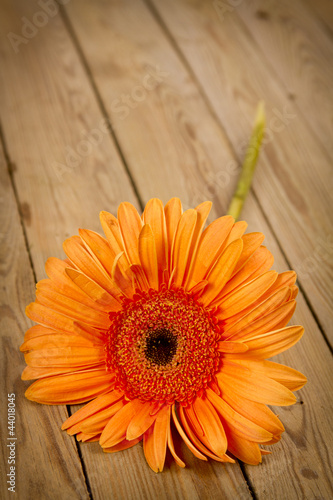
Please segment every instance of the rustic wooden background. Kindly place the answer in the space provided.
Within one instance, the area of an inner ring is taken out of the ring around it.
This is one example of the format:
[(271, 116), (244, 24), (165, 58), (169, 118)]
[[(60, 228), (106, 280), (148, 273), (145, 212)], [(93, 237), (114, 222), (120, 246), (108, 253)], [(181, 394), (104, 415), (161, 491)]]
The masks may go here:
[[(333, 97), (333, 2), (329, 0), (81, 0), (62, 0), (60, 10), (52, 1), (1, 0), (0, 97), (1, 138), (0, 153), (1, 181), (1, 368), (1, 427), (2, 431), (1, 498), (13, 498), (7, 490), (7, 393), (16, 392), (17, 477), (16, 494), (18, 499), (212, 499), (332, 499), (332, 342), (332, 265), (333, 243), (332, 217)], [(300, 291), (294, 322), (305, 326), (306, 333), (300, 343), (278, 359), (304, 372), (309, 380), (294, 407), (278, 409), (287, 433), (259, 467), (198, 461), (183, 447), (187, 467), (184, 471), (168, 459), (164, 473), (157, 475), (146, 466), (141, 446), (113, 455), (103, 454), (98, 443), (80, 445), (59, 428), (73, 408), (40, 406), (23, 398), (27, 384), (19, 379), (25, 363), (18, 349), (30, 322), (24, 315), (25, 306), (34, 299), (35, 281), (45, 277), (44, 263), (49, 256), (63, 257), (62, 241), (82, 227), (100, 231), (98, 216), (100, 209), (115, 212), (120, 201), (129, 200), (140, 209), (151, 196), (166, 200), (179, 195), (187, 209), (209, 198), (214, 202), (212, 219), (225, 213), (234, 188), (258, 101), (262, 99), (266, 102), (267, 132), (253, 187), (242, 213), (251, 230), (264, 232), (278, 272), (292, 268), (298, 271)]]

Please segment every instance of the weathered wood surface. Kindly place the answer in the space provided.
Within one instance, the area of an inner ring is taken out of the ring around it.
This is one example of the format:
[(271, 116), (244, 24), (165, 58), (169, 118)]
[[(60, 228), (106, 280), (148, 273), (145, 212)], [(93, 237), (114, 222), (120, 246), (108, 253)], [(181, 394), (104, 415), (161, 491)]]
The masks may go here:
[[(310, 279), (300, 279), (305, 295), (301, 294), (294, 322), (305, 326), (307, 332), (301, 342), (278, 359), (304, 372), (310, 381), (298, 395), (298, 402), (293, 408), (277, 409), (287, 429), (282, 442), (272, 448), (273, 454), (265, 458), (261, 466), (244, 468), (250, 491), (239, 466), (202, 463), (183, 450), (188, 467), (183, 471), (170, 461), (162, 474), (156, 475), (146, 466), (141, 446), (113, 455), (103, 454), (97, 443), (80, 445), (80, 457), (74, 440), (59, 430), (67, 411), (64, 407), (42, 407), (22, 398), (25, 384), (18, 379), (24, 363), (17, 349), (29, 324), (23, 313), (25, 305), (33, 298), (32, 263), (38, 280), (44, 277), (44, 262), (50, 255), (63, 256), (60, 243), (81, 226), (99, 231), (98, 212), (103, 209), (115, 212), (117, 205), (125, 199), (139, 206), (154, 195), (165, 201), (176, 194), (189, 207), (209, 198), (215, 202), (212, 218), (224, 214), (237, 178), (236, 173), (258, 98), (265, 97), (270, 121), (273, 108), (282, 109), (287, 100), (285, 84), (271, 73), (251, 30), (245, 31), (240, 14), (234, 9), (231, 20), (223, 24), (223, 37), (211, 12), (212, 6), (202, 2), (155, 1), (153, 6), (140, 1), (110, 2), (70, 1), (61, 15), (55, 13), (16, 54), (6, 36), (8, 32), (21, 33), (23, 16), (31, 20), (41, 7), (36, 3), (2, 1), (1, 26), (2, 30), (0, 112), (9, 158), (14, 166), (13, 179), (17, 195), (17, 207), (8, 176), (3, 188), (10, 201), (4, 202), (4, 275), (9, 284), (2, 303), (15, 321), (4, 322), (3, 338), (12, 342), (2, 354), (7, 359), (4, 393), (15, 391), (19, 402), (21, 443), (19, 469), (19, 498), (87, 498), (87, 490), (82, 471), (83, 466), (92, 498), (243, 498), (249, 499), (253, 493), (258, 498), (331, 498), (332, 442), (331, 430), (332, 358), (317, 322), (317, 317), (329, 336), (330, 317), (327, 295), (331, 289), (330, 270), (327, 266), (327, 253), (332, 254), (332, 232), (329, 225), (328, 154), (295, 101), (287, 109), (298, 116), (266, 145), (260, 160), (254, 189), (245, 206), (243, 216), (249, 223), (249, 229), (265, 232), (267, 245), (276, 257), (275, 268), (281, 271), (304, 262), (304, 255), (315, 256), (306, 269)], [(325, 259), (315, 244), (321, 228), (328, 237)], [(98, 143), (86, 155), (82, 141), (94, 131)], [(30, 265), (18, 216), (19, 208), (31, 259)], [(278, 174), (273, 169), (282, 169), (284, 161), (292, 162), (293, 170), (284, 169)], [(321, 59), (316, 64), (320, 75), (327, 75)], [(105, 129), (105, 115), (111, 120), (112, 132)], [(275, 58), (282, 57), (278, 43), (275, 47)], [(297, 81), (296, 87), (304, 99), (301, 82)], [(320, 124), (320, 112), (312, 108), (316, 119)], [(287, 60), (283, 72), (292, 71)], [(309, 169), (315, 158), (316, 172)], [(253, 70), (245, 69), (247, 58)], [(315, 316), (306, 304), (311, 303)]]

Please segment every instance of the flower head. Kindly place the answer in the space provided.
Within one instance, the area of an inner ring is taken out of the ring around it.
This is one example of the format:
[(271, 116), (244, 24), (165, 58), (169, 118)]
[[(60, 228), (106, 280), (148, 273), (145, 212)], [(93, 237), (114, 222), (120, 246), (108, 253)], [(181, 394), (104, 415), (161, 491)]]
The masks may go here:
[(291, 391), (300, 389), (307, 379), (294, 369), (266, 360), (296, 344), (304, 332), (301, 326), (286, 326), (294, 311), (297, 292), (295, 273), (290, 271), (280, 274), (272, 270), (273, 256), (262, 244), (264, 238), (261, 233), (244, 234), (247, 225), (228, 216), (217, 219), (203, 230), (212, 203), (206, 202), (183, 213), (179, 199), (173, 198), (164, 206), (159, 199), (150, 199), (141, 217), (130, 203), (120, 204), (117, 218), (106, 212), (101, 212), (100, 219), (106, 238), (88, 230), (80, 230), (78, 235), (65, 240), (66, 260), (51, 258), (46, 263), (48, 278), (37, 283), (36, 301), (27, 307), (27, 315), (38, 324), (28, 330), (22, 348), (28, 366), (21, 375), (24, 380), (37, 379), (26, 391), (27, 399), (46, 404), (76, 404), (91, 401), (64, 422), (63, 429), (83, 441), (99, 441), (105, 452), (112, 452), (129, 448), (142, 440), (146, 459), (155, 472), (163, 470), (167, 447), (180, 467), (185, 465), (174, 448), (174, 436), (179, 434), (196, 457), (205, 460), (209, 457), (222, 462), (233, 462), (227, 451), (246, 463), (257, 464), (266, 452), (258, 446), (276, 443), (284, 430), (282, 423), (266, 405), (291, 405), (297, 400)]

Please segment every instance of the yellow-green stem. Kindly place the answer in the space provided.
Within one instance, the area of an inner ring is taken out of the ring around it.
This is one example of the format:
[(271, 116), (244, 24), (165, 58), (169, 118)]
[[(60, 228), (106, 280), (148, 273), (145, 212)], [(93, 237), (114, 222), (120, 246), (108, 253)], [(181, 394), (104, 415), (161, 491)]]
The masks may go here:
[(264, 102), (262, 101), (258, 104), (254, 126), (249, 144), (242, 167), (240, 177), (235, 191), (228, 209), (227, 214), (233, 216), (236, 221), (239, 218), (246, 198), (251, 185), (264, 133), (265, 125), (265, 119)]

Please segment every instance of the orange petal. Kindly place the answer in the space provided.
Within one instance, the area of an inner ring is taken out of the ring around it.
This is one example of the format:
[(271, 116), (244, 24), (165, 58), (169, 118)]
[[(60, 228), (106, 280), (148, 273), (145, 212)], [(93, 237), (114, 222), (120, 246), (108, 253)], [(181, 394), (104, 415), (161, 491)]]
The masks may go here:
[(231, 243), (235, 240), (242, 237), (247, 229), (248, 225), (245, 221), (237, 221), (233, 226), (228, 236), (225, 240), (223, 245), (223, 249), (225, 248)]
[(244, 343), (240, 342), (220, 341), (218, 344), (218, 350), (219, 352), (236, 354), (237, 353), (242, 353), (247, 351), (248, 350), (248, 346)]
[(106, 408), (111, 405), (122, 397), (122, 393), (115, 390), (111, 392), (98, 397), (92, 401), (76, 412), (67, 419), (62, 426), (62, 430), (66, 430), (75, 425), (81, 422), (85, 419), (98, 412)]
[(168, 428), (168, 432), (167, 441), (168, 447), (177, 465), (183, 468), (185, 467), (185, 463), (179, 458), (175, 450), (173, 441), (172, 436), (171, 430), (171, 426), (169, 424)]
[(254, 233), (249, 233), (242, 236), (243, 245), (243, 249), (233, 273), (234, 274), (238, 273), (243, 267), (248, 260), (252, 255), (260, 246), (264, 240), (264, 235), (259, 232), (252, 232)]
[(84, 372), (45, 378), (33, 383), (27, 390), (25, 394), (27, 399), (41, 403), (53, 405), (56, 404), (79, 404), (90, 400), (110, 390), (113, 386), (114, 376), (108, 373), (103, 369), (95, 369)]
[(256, 465), (262, 462), (261, 453), (258, 444), (255, 443), (242, 438), (235, 434), (227, 431), (228, 435), (228, 450), (235, 456), (246, 464)]
[(283, 304), (277, 308), (252, 323), (248, 325), (240, 331), (231, 337), (232, 340), (240, 340), (244, 341), (253, 337), (259, 335), (275, 330), (285, 327), (291, 318), (295, 310), (296, 305), (296, 301), (291, 301)]
[(198, 458), (202, 460), (207, 461), (207, 459), (192, 443), (182, 428), (177, 418), (174, 405), (172, 407), (172, 412), (173, 420), (178, 431), (181, 437), (187, 446), (194, 455)]
[(212, 202), (206, 201), (197, 206), (195, 209), (197, 213), (197, 220), (189, 252), (189, 257), (185, 273), (185, 277), (184, 284), (186, 290), (191, 280), (191, 269), (195, 266), (196, 262), (196, 255), (202, 232), (210, 211), (212, 206)]
[(223, 245), (233, 226), (234, 220), (231, 216), (224, 216), (214, 221), (205, 229), (199, 242), (197, 252), (188, 280), (188, 288), (192, 287), (198, 282), (204, 279), (218, 256)]
[(113, 295), (114, 285), (111, 279), (97, 258), (91, 253), (88, 250), (79, 236), (74, 236), (67, 239), (63, 244), (64, 251), (74, 265), (88, 277)]
[(193, 209), (188, 209), (181, 217), (175, 235), (172, 249), (171, 268), (172, 272), (174, 269), (173, 282), (178, 288), (182, 285), (188, 260), (190, 258), (189, 254), (196, 225), (197, 219), (197, 212)]
[(141, 437), (133, 440), (129, 441), (126, 439), (125, 439), (119, 443), (109, 448), (104, 448), (103, 451), (108, 453), (112, 453), (125, 450), (132, 447), (138, 443), (142, 440), (142, 437)]
[(223, 426), (219, 417), (216, 411), (212, 405), (207, 399), (204, 400), (197, 396), (192, 406), (195, 412), (197, 418), (204, 433), (205, 443), (213, 453), (220, 457), (224, 455), (227, 449), (227, 441)]
[[(182, 206), (179, 198), (173, 198), (167, 202), (164, 208), (165, 215), (166, 227), (168, 246), (168, 262), (171, 263), (171, 251), (173, 244), (173, 242), (177, 227), (182, 214)], [(171, 268), (170, 272), (173, 270)]]
[(29, 352), (25, 354), (25, 360), (27, 365), (35, 367), (68, 367), (72, 366), (73, 370), (77, 367), (85, 368), (91, 365), (101, 364), (104, 360), (105, 356), (104, 346), (96, 347), (91, 346), (87, 347), (78, 346), (74, 347), (57, 347), (40, 349)]
[[(115, 415), (126, 405), (125, 400), (121, 399), (108, 407), (92, 415), (79, 424), (78, 423), (79, 430), (87, 434), (94, 434), (98, 433), (101, 434), (106, 426), (109, 422), (111, 418)], [(72, 432), (77, 432), (77, 429), (71, 429)]]
[(162, 282), (163, 275), (163, 271), (168, 268), (168, 240), (165, 215), (163, 204), (159, 199), (154, 198), (154, 199), (149, 200), (144, 209), (143, 218), (144, 224), (148, 224), (151, 228), (155, 244), (158, 267), (158, 276), (160, 281)]
[(229, 364), (225, 359), (222, 368), (222, 369), (216, 376), (218, 380), (218, 384), (222, 391), (226, 387), (230, 390), (234, 390), (237, 395), (256, 402), (270, 405), (287, 406), (295, 403), (296, 399), (293, 393), (288, 389), (274, 380), (245, 368), (239, 363)]
[(138, 400), (131, 400), (111, 418), (109, 422), (106, 426), (102, 433), (100, 440), (100, 445), (104, 448), (108, 448), (113, 446), (117, 444), (125, 439), (128, 426), (130, 422), (135, 415), (142, 407), (142, 403)]
[(217, 411), (228, 424), (229, 428), (231, 428), (233, 432), (237, 434), (241, 437), (251, 441), (264, 443), (272, 439), (273, 435), (262, 427), (256, 424), (236, 411), (223, 399), (218, 396), (215, 392), (208, 388), (207, 392), (207, 396)]
[(151, 411), (154, 406), (148, 403), (143, 405), (143, 406), (132, 419), (127, 429), (126, 439), (130, 441), (137, 438), (145, 433), (148, 429), (154, 422), (156, 420), (157, 414), (151, 415)]
[(152, 229), (149, 224), (145, 224), (141, 230), (139, 237), (138, 247), (139, 251), (139, 257), (141, 264), (141, 266), (144, 271), (148, 281), (150, 287), (158, 291), (159, 283), (159, 273), (157, 255), (154, 235)]
[(235, 463), (232, 459), (226, 455), (218, 456), (213, 453), (200, 442), (197, 436), (189, 424), (188, 420), (188, 416), (184, 411), (183, 407), (179, 407), (179, 411), (182, 423), (186, 432), (188, 436), (192, 442), (200, 452), (204, 454), (208, 457), (220, 462), (226, 462)]
[(228, 282), (221, 292), (221, 297), (226, 295), (238, 287), (242, 286), (253, 279), (260, 275), (268, 271), (272, 266), (274, 262), (273, 255), (268, 251), (266, 247), (262, 246), (255, 251), (243, 266), (237, 273), (233, 272), (233, 276)]
[(221, 291), (229, 279), (241, 253), (243, 245), (242, 238), (234, 241), (225, 249), (216, 262), (216, 263), (209, 273), (207, 278), (208, 284), (200, 300), (205, 306), (209, 305)]
[(307, 381), (306, 377), (303, 374), (296, 370), (287, 366), (270, 361), (262, 360), (263, 361), (253, 362), (251, 364), (255, 363), (255, 369), (257, 373), (262, 373), (266, 376), (275, 380), (286, 387), (292, 391), (295, 391), (301, 389)]
[(245, 399), (237, 395), (233, 389), (227, 386), (224, 386), (223, 391), (223, 398), (234, 410), (253, 422), (267, 430), (267, 431), (273, 435), (279, 435), (284, 431), (284, 427), (278, 417), (264, 404)]
[(109, 244), (115, 255), (117, 255), (124, 250), (121, 238), (118, 221), (116, 217), (106, 211), (102, 211), (100, 214), (100, 221), (104, 232)]
[(130, 270), (131, 270), (133, 274), (135, 279), (135, 283), (134, 288), (138, 288), (143, 291), (148, 291), (149, 289), (149, 283), (146, 275), (141, 265), (136, 265), (134, 264), (130, 266)]
[(96, 283), (90, 279), (85, 275), (79, 271), (74, 269), (66, 268), (65, 272), (72, 281), (78, 287), (91, 298), (94, 302), (103, 306), (110, 312), (119, 310), (121, 306), (118, 300), (107, 292)]
[(123, 244), (124, 249), (128, 260), (130, 264), (139, 264), (138, 245), (138, 239), (142, 226), (142, 221), (136, 209), (130, 202), (124, 202), (119, 205), (118, 212), (118, 221)]
[(255, 336), (251, 339), (247, 339), (246, 343), (249, 349), (244, 356), (259, 359), (266, 359), (285, 351), (298, 342), (304, 333), (304, 328), (301, 326), (290, 326), (278, 330)]
[(266, 315), (278, 307), (289, 299), (290, 293), (289, 287), (285, 287), (280, 290), (276, 291), (272, 296), (267, 298), (260, 303), (253, 306), (253, 308), (249, 308), (229, 320), (229, 323), (224, 326), (224, 331), (223, 335), (229, 338), (233, 337), (233, 335), (244, 330), (246, 328), (250, 328), (253, 323), (257, 320)]
[(79, 229), (79, 234), (83, 242), (86, 247), (95, 257), (101, 264), (108, 275), (111, 276), (112, 267), (114, 258), (123, 250), (116, 251), (119, 249), (117, 248), (112, 248), (109, 244), (107, 240), (97, 233), (93, 231), (84, 229)]
[(63, 295), (57, 293), (47, 287), (38, 288), (36, 292), (37, 302), (52, 310), (56, 311), (59, 313), (87, 324), (94, 327), (105, 329), (109, 328), (110, 322), (109, 317), (107, 313), (95, 309)]
[(261, 297), (269, 287), (273, 284), (277, 277), (277, 271), (268, 271), (229, 295), (221, 301), (217, 316), (220, 319), (230, 318), (249, 306)]
[(26, 342), (30, 340), (41, 336), (48, 335), (56, 333), (55, 329), (48, 328), (44, 326), (40, 325), (34, 325), (25, 332), (24, 340)]
[(166, 404), (157, 414), (153, 429), (154, 451), (155, 456), (156, 460), (156, 464), (158, 471), (162, 472), (163, 471), (166, 453), (168, 433), (168, 429), (170, 428), (170, 406)]

